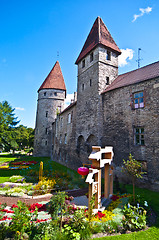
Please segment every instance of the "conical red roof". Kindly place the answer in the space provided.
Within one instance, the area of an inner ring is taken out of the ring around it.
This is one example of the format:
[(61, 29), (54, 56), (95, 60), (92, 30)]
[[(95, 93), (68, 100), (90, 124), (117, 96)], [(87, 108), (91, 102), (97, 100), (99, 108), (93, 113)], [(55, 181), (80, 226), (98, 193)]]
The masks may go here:
[(41, 86), (38, 91), (38, 92), (43, 89), (56, 89), (65, 90), (66, 92), (66, 88), (64, 80), (61, 69), (59, 62), (57, 61), (52, 69)]
[(118, 55), (122, 53), (121, 52), (120, 50), (113, 39), (107, 28), (100, 17), (97, 17), (89, 34), (81, 51), (75, 63), (75, 64), (79, 64), (77, 63), (90, 52), (93, 48), (99, 44), (101, 44), (110, 49), (116, 52)]

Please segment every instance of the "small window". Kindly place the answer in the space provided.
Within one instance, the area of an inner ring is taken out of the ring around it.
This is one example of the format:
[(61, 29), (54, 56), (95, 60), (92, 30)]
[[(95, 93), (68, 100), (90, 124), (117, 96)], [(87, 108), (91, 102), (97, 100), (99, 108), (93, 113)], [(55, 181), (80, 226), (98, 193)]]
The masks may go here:
[(90, 62), (92, 62), (94, 57), (93, 55), (93, 51), (90, 55)]
[(60, 145), (62, 142), (62, 134), (60, 134)]
[(90, 86), (92, 86), (92, 79), (90, 79)]
[(107, 50), (106, 59), (107, 60), (111, 60), (111, 52)]
[(48, 133), (48, 129), (46, 127), (45, 132), (47, 135)]
[(67, 134), (65, 134), (64, 143), (67, 144)]
[(46, 111), (46, 117), (48, 117), (48, 111)]
[(57, 92), (54, 92), (54, 96), (57, 96)]
[(47, 146), (47, 141), (45, 141), (45, 145)]
[(82, 68), (86, 67), (85, 66), (85, 58), (82, 62)]
[(73, 120), (73, 110), (71, 113), (71, 124)]
[(134, 107), (135, 109), (139, 108), (143, 108), (144, 106), (144, 96), (143, 92), (137, 92), (139, 93), (134, 93), (133, 97), (134, 101)]
[(82, 84), (82, 92), (84, 89), (84, 84)]
[(134, 128), (134, 133), (135, 141), (135, 145), (145, 145), (144, 136), (144, 128), (142, 127), (136, 127), (138, 128)]
[(61, 127), (63, 127), (63, 116), (61, 119)]
[(106, 77), (106, 85), (109, 85), (109, 77)]
[(44, 92), (44, 96), (46, 96), (46, 92)]
[(71, 113), (69, 113), (68, 116), (68, 124), (71, 123)]

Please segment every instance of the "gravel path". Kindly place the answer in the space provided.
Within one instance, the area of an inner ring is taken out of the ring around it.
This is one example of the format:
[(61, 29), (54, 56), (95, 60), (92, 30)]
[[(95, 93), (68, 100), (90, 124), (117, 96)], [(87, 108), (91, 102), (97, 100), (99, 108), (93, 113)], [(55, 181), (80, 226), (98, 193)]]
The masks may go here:
[[(38, 202), (47, 201), (49, 201), (52, 195), (53, 194), (45, 194), (47, 195), (43, 195), (29, 198), (22, 197), (24, 198), (20, 197), (12, 197), (0, 196), (0, 203), (4, 204), (5, 202), (7, 205), (8, 206), (12, 206), (13, 204), (17, 204), (18, 199), (19, 200), (26, 203), (28, 205)], [(88, 189), (78, 189), (73, 190), (70, 190), (66, 191), (69, 196), (77, 197), (85, 195), (88, 191)]]

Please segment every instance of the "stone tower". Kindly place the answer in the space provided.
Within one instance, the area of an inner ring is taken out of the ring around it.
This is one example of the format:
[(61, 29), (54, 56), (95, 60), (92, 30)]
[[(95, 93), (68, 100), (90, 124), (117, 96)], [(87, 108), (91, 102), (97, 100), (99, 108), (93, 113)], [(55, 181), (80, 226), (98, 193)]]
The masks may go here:
[(76, 126), (77, 142), (77, 146), (79, 149), (82, 141), (85, 146), (89, 146), (89, 143), (96, 144), (101, 144), (102, 129), (102, 114), (101, 110), (102, 102), (101, 93), (108, 85), (112, 83), (114, 79), (118, 76), (118, 57), (121, 53), (120, 49), (119, 49), (101, 18), (97, 17), (81, 51), (75, 63), (78, 65), (78, 75), (77, 98), (77, 118)]
[(51, 137), (52, 123), (54, 122), (57, 115), (59, 113), (64, 110), (64, 102), (66, 95), (66, 88), (59, 62), (57, 61), (45, 80), (41, 86), (38, 91), (38, 101), (37, 105), (36, 122), (35, 130), (34, 147), (34, 153), (33, 151), (34, 156), (50, 156), (51, 154), (52, 144)]

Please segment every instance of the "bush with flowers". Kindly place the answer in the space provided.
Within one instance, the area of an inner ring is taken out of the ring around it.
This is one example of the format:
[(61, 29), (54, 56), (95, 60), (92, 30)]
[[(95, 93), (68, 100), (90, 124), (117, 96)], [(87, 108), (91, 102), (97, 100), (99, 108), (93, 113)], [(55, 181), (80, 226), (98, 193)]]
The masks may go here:
[(128, 205), (125, 205), (123, 211), (123, 217), (122, 222), (124, 230), (131, 230), (131, 231), (144, 229), (146, 226), (146, 213), (147, 213), (145, 209), (144, 208), (139, 206), (139, 204), (136, 205), (138, 206), (133, 206), (128, 203)]
[(34, 190), (34, 194), (38, 195), (38, 194), (42, 195), (43, 194), (50, 193), (54, 187), (56, 183), (55, 179), (48, 179), (45, 177), (43, 177), (41, 181), (40, 180), (36, 186), (35, 186)]

